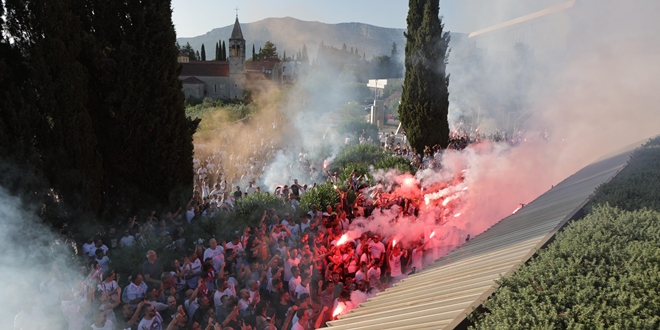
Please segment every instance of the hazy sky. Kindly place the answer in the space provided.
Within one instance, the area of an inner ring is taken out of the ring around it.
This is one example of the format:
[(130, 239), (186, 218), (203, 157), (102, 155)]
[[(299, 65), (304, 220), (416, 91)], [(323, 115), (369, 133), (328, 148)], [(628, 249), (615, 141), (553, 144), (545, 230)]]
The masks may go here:
[[(240, 23), (254, 22), (271, 17), (291, 17), (303, 20), (329, 23), (360, 22), (382, 27), (405, 28), (408, 8), (408, 0), (334, 0), (330, 1), (302, 0), (172, 0), (173, 18), (178, 37), (191, 37), (201, 35), (213, 29), (233, 24), (236, 16), (235, 10), (237, 6)], [(447, 30), (466, 33), (535, 11), (567, 0), (440, 0), (440, 11)]]

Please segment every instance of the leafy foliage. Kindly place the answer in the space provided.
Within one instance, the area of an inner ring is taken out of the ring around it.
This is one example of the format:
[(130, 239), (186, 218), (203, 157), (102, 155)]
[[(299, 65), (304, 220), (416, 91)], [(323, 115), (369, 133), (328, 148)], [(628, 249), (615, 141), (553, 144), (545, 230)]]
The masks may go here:
[(374, 143), (378, 143), (378, 130), (377, 126), (370, 123), (364, 120), (364, 118), (356, 118), (356, 119), (344, 121), (340, 124), (339, 128), (339, 132), (342, 134), (352, 136), (354, 141), (357, 142), (357, 140), (363, 133), (366, 140), (371, 137)]
[(660, 268), (660, 212), (646, 210), (629, 212), (606, 206), (596, 208), (592, 214), (574, 223), (564, 232), (557, 235), (556, 241), (538, 255), (534, 260), (523, 266), (512, 276), (500, 280), (500, 287), (492, 298), (485, 302), (490, 314), (477, 322), (476, 328), (491, 329), (579, 328), (590, 329), (610, 328), (631, 329), (655, 329), (660, 326), (659, 297), (660, 279), (658, 275)]
[(401, 103), (398, 110), (400, 120), (411, 146), (417, 153), (421, 153), (426, 145), (431, 147), (437, 144), (444, 148), (448, 146), (449, 130), (447, 118), (449, 104), (448, 83), (449, 79), (446, 73), (446, 66), (449, 41), (450, 37), (448, 32), (443, 32), (443, 26), (439, 16), (439, 0), (426, 1), (418, 0), (411, 0), (407, 19), (408, 29), (404, 34), (407, 41), (405, 48), (405, 77)]
[(660, 189), (657, 188), (660, 183), (660, 166), (660, 136), (651, 140), (633, 153), (631, 160), (625, 168), (612, 181), (597, 188), (587, 209), (597, 205), (607, 204), (624, 210), (635, 211), (641, 206), (660, 212)]
[(238, 206), (240, 216), (244, 218), (247, 224), (251, 226), (257, 226), (259, 223), (266, 209), (275, 209), (279, 215), (291, 210), (290, 205), (285, 204), (283, 200), (274, 196), (274, 195), (262, 193), (254, 193), (237, 201), (237, 208)]
[(374, 166), (375, 169), (395, 169), (402, 173), (410, 173), (414, 175), (417, 169), (411, 165), (411, 163), (405, 159), (401, 157), (391, 155), (377, 162)]
[(300, 205), (300, 210), (311, 210), (311, 205), (316, 205), (320, 211), (329, 205), (335, 206), (334, 205), (339, 202), (339, 195), (334, 188), (332, 183), (323, 183), (318, 185), (313, 189), (308, 190), (301, 198)]
[(660, 327), (660, 276), (660, 211), (658, 207), (658, 195), (660, 191), (660, 137), (652, 140), (634, 152), (628, 164), (611, 182), (601, 185), (595, 192), (586, 208), (590, 214), (566, 227), (565, 231), (557, 234), (555, 241), (512, 275), (499, 281), (500, 286), (495, 293), (485, 304), (487, 314), (471, 316), (476, 328), (491, 329), (579, 328), (590, 329), (614, 328), (625, 329), (656, 329)]
[(350, 146), (342, 149), (334, 159), (331, 165), (332, 171), (339, 171), (346, 168), (349, 164), (353, 163), (356, 165), (368, 166), (373, 164), (386, 157), (388, 155), (375, 144), (357, 144), (359, 145)]

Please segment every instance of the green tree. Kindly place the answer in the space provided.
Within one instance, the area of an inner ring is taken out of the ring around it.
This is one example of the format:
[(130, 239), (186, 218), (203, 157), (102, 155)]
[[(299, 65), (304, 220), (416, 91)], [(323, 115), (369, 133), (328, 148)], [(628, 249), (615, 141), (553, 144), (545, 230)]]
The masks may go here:
[(252, 52), (252, 61), (256, 61), (256, 57), (255, 46), (253, 43)]
[(407, 20), (408, 28), (404, 35), (406, 39), (405, 56), (405, 78), (399, 114), (402, 125), (406, 132), (408, 140), (412, 148), (418, 153), (423, 152), (424, 147), (438, 144), (445, 149), (448, 145), (449, 129), (447, 118), (448, 108), (448, 87), (449, 77), (446, 72), (448, 45), (450, 37), (448, 32), (443, 32), (443, 25), (439, 17), (439, 0), (424, 1), (420, 0), (410, 0)]
[(205, 47), (203, 43), (201, 46), (201, 61), (206, 61), (206, 56)]
[(266, 59), (269, 58), (277, 58), (277, 48), (275, 44), (270, 41), (267, 41), (262, 49), (260, 49), (259, 56), (260, 60)]
[(304, 64), (309, 64), (309, 59), (306, 46), (307, 45), (303, 44), (302, 54), (301, 58), (301, 62)]
[(196, 55), (195, 51), (189, 43), (188, 41), (185, 46), (181, 47), (180, 50), (184, 55), (188, 56), (191, 61), (195, 61), (199, 58)]
[(192, 189), (193, 177), (191, 164), (193, 151), (192, 136), (198, 123), (185, 117), (184, 100), (178, 75), (180, 67), (176, 61), (175, 34), (171, 18), (170, 1), (130, 2), (129, 7), (118, 3), (98, 0), (95, 17), (89, 30), (97, 31), (93, 44), (86, 48), (90, 50), (88, 66), (93, 70), (91, 77), (98, 77), (94, 84), (90, 84), (90, 96), (94, 126), (97, 133), (99, 151), (103, 156), (103, 165), (105, 172), (103, 184), (106, 212), (123, 214), (146, 206), (153, 207), (158, 205), (181, 204), (184, 194), (187, 198)]
[(215, 55), (214, 59), (215, 61), (219, 61), (220, 60), (219, 55), (220, 57), (220, 52), (219, 47), (220, 47), (219, 43), (216, 42), (215, 49)]
[(223, 61), (227, 61), (227, 54), (225, 41), (222, 42), (221, 57)]

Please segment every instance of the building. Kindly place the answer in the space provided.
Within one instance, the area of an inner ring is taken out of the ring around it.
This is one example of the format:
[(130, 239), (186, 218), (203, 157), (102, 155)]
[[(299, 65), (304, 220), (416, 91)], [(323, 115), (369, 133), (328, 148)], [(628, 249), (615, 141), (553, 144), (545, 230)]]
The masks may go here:
[(264, 87), (268, 85), (280, 85), (283, 81), (283, 63), (277, 58), (269, 58), (258, 62), (246, 61), (246, 42), (243, 36), (238, 17), (236, 19), (228, 45), (229, 51), (228, 61), (191, 61), (183, 54), (179, 54), (178, 61), (182, 68), (179, 78), (182, 82), (184, 95), (188, 99), (202, 99), (206, 97), (217, 99), (230, 99), (242, 97), (245, 89)]

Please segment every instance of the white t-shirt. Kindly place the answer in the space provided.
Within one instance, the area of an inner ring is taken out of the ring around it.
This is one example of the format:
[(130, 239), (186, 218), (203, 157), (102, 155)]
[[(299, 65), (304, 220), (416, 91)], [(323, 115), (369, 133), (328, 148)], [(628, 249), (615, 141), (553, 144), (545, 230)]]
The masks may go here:
[(69, 323), (69, 330), (82, 330), (85, 320), (84, 314), (80, 312), (80, 308), (81, 308), (80, 304), (76, 301), (61, 301), (61, 308), (65, 317)]
[(146, 320), (146, 318), (143, 318), (140, 322), (138, 326), (138, 330), (162, 330), (162, 323), (163, 319), (162, 318), (158, 312), (156, 312), (156, 315), (150, 320)]
[(44, 325), (42, 323), (45, 317), (43, 310), (39, 306), (34, 306), (29, 314), (24, 311), (19, 312), (15, 317), (14, 322), (14, 330), (21, 330), (42, 329), (39, 327)]
[(381, 242), (376, 243), (372, 241), (367, 244), (370, 246), (371, 252), (371, 256), (373, 259), (378, 258), (380, 259), (383, 252), (385, 252), (385, 248), (383, 243)]
[(291, 296), (292, 300), (294, 296), (294, 293), (297, 287), (301, 282), (301, 277), (299, 276), (297, 277), (291, 277), (291, 279), (289, 281), (289, 286), (288, 286)]
[(103, 327), (96, 327), (93, 323), (90, 327), (94, 330), (115, 330), (115, 322), (109, 321), (111, 320), (106, 320), (106, 321)]
[(390, 255), (389, 262), (390, 270), (390, 274), (393, 278), (394, 277), (402, 275), (402, 271), (401, 258), (402, 254), (399, 254), (399, 256)]
[(298, 284), (295, 289), (295, 291), (296, 297), (300, 297), (301, 295), (305, 293), (310, 294), (309, 284), (306, 286), (301, 285), (303, 284)]
[(377, 285), (380, 281), (381, 273), (381, 269), (377, 267), (371, 267), (367, 272), (367, 276), (370, 286), (373, 287)]
[(218, 272), (220, 267), (224, 261), (225, 259), (223, 252), (224, 254), (224, 249), (222, 246), (218, 245), (215, 250), (211, 249), (210, 247), (206, 249), (203, 256), (204, 260), (208, 258), (212, 258), (215, 271)]
[(423, 267), (423, 249), (417, 248), (413, 249), (412, 253), (411, 262), (411, 266), (415, 268), (416, 271), (420, 271)]
[(116, 324), (116, 316), (113, 309), (111, 308), (106, 310), (104, 309), (106, 306), (110, 306), (111, 304), (103, 304), (99, 306), (99, 310), (104, 313), (105, 313), (107, 321), (112, 322), (113, 325)]
[(223, 305), (221, 299), (224, 295), (233, 296), (233, 293), (231, 289), (228, 288), (223, 291), (219, 291), (219, 290), (214, 293), (214, 303), (216, 307), (222, 306)]
[[(189, 273), (186, 274), (188, 275), (197, 273), (201, 271), (202, 265), (201, 261), (197, 258), (193, 263), (187, 266), (187, 268), (193, 270)], [(197, 287), (199, 276), (194, 276), (193, 278), (187, 279), (187, 283), (189, 288), (194, 289)]]
[(82, 246), (83, 253), (89, 257), (94, 257), (95, 255), (96, 247), (94, 243), (88, 244), (89, 243), (84, 243)]
[(114, 281), (108, 282), (100, 282), (102, 283), (98, 285), (98, 290), (102, 291), (109, 295), (113, 300), (115, 300), (119, 299), (117, 292), (118, 288), (118, 286), (117, 282), (113, 280)]
[(131, 235), (127, 236), (122, 236), (122, 238), (120, 240), (120, 246), (123, 247), (129, 247), (134, 245), (135, 243), (135, 238)]

